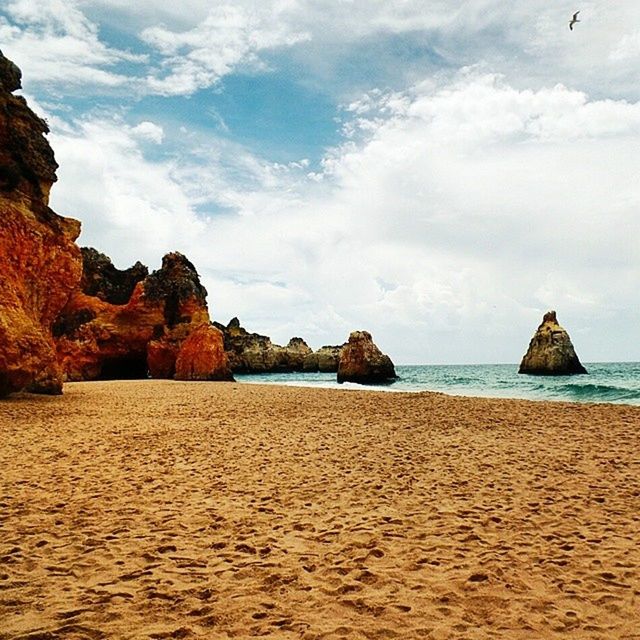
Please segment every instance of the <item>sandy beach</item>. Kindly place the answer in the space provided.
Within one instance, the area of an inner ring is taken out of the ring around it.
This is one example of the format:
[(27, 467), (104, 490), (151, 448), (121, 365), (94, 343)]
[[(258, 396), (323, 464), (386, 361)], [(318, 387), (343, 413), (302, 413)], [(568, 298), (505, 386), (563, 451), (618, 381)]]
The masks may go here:
[(132, 638), (320, 638), (540, 639), (555, 638), (640, 639), (640, 407), (447, 397), (440, 394), (410, 394), (216, 383), (138, 382), (68, 383), (63, 397), (19, 395), (0, 402), (0, 640)]

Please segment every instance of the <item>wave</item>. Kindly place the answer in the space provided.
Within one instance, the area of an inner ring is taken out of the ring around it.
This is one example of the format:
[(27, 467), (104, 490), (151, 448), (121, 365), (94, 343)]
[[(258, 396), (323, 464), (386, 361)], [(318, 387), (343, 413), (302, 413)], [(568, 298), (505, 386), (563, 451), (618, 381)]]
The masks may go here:
[(598, 402), (615, 401), (623, 401), (636, 400), (640, 399), (640, 389), (635, 389), (613, 385), (589, 383), (568, 383), (555, 388), (554, 391), (563, 397), (573, 400)]

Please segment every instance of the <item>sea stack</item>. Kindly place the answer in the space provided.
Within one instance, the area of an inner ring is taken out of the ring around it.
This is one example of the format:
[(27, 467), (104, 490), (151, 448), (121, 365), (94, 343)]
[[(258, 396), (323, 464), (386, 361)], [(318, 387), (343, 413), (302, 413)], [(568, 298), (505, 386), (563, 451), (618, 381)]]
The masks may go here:
[(528, 350), (522, 360), (519, 370), (520, 374), (543, 375), (562, 375), (587, 374), (586, 370), (580, 362), (566, 330), (558, 324), (555, 311), (549, 311), (544, 315), (543, 320), (530, 342)]
[(362, 384), (374, 384), (389, 383), (396, 379), (394, 366), (390, 358), (381, 352), (379, 348), (373, 342), (371, 334), (365, 331), (356, 331), (351, 333), (347, 344), (341, 349), (336, 380), (340, 383), (345, 382), (354, 382)]

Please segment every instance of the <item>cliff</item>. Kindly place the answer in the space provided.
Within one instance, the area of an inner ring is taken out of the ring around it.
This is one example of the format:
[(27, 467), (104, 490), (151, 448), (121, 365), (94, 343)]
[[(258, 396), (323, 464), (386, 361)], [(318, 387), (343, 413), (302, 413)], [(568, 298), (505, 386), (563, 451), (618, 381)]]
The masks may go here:
[(48, 131), (47, 123), (33, 113), (23, 97), (12, 95), (21, 85), (21, 71), (0, 52), (0, 268), (2, 272), (0, 279), (0, 396), (25, 388), (42, 393), (60, 393), (62, 389), (62, 371), (57, 361), (51, 330), (53, 322), (80, 280), (82, 269), (80, 251), (74, 242), (80, 231), (80, 222), (57, 215), (48, 206), (50, 189), (56, 178), (57, 163), (45, 135)]
[[(67, 380), (75, 380), (144, 378), (148, 376), (162, 378), (173, 378), (176, 373), (176, 363), (183, 344), (194, 330), (209, 325), (206, 292), (192, 263), (179, 252), (164, 255), (161, 268), (146, 276), (147, 268), (138, 263), (130, 269), (122, 271), (115, 269), (108, 258), (92, 250), (82, 250), (86, 258), (81, 285), (72, 295), (57, 321), (55, 328), (58, 357)], [(231, 378), (230, 374), (214, 373), (214, 369), (224, 371), (229, 367), (222, 346), (221, 335), (219, 354), (210, 332), (200, 333), (202, 344), (207, 344), (208, 356), (195, 362), (188, 360), (198, 357), (193, 347), (181, 357), (182, 371), (192, 379)], [(204, 363), (211, 363), (212, 371), (203, 371)], [(122, 305), (111, 301), (123, 299), (128, 294), (128, 299)], [(215, 354), (220, 355), (221, 361), (215, 362)]]
[(219, 323), (213, 324), (223, 332), (225, 348), (233, 371), (239, 373), (264, 373), (302, 371), (305, 358), (313, 352), (302, 338), (293, 337), (285, 347), (273, 343), (269, 337), (255, 333), (250, 333), (240, 325), (238, 318), (233, 318), (226, 326)]
[(346, 343), (342, 345), (326, 345), (314, 352), (307, 355), (303, 362), (303, 370), (307, 372), (337, 372), (340, 358), (341, 352)]

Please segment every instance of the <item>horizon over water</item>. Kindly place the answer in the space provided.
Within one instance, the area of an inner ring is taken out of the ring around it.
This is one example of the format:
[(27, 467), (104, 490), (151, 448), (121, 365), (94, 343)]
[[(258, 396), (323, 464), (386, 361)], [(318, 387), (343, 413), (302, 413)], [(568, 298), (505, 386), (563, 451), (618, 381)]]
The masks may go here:
[(640, 362), (583, 363), (589, 373), (585, 375), (557, 376), (537, 376), (518, 373), (519, 364), (478, 364), (456, 365), (448, 364), (426, 365), (399, 365), (395, 366), (399, 379), (390, 384), (382, 385), (337, 384), (335, 373), (304, 372), (257, 374), (235, 374), (236, 380), (240, 382), (335, 388), (405, 392), (441, 392), (452, 395), (555, 401), (629, 404), (640, 405)]

